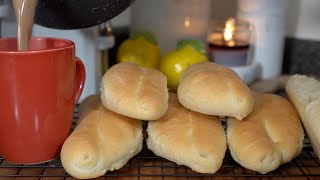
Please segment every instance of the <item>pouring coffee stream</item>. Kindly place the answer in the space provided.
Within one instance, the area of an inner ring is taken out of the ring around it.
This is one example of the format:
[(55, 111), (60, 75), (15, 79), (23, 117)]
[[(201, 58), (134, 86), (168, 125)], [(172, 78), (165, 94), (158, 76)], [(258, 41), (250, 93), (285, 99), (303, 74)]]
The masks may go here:
[(17, 22), (17, 38), (18, 50), (20, 51), (29, 49), (29, 42), (32, 35), (32, 31), (34, 18), (36, 6), (38, 0), (13, 0), (13, 6), (15, 11)]

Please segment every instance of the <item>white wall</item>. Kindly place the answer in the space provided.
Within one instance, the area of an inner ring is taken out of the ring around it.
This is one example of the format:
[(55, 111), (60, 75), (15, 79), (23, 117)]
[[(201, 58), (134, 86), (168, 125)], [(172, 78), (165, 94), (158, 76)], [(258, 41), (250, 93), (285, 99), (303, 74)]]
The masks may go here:
[[(305, 39), (320, 40), (320, 0), (289, 0), (287, 12), (287, 17), (286, 32), (287, 36), (301, 39)], [(225, 1), (217, 0), (213, 0), (212, 17), (220, 17), (222, 18), (235, 16), (237, 7), (237, 0), (223, 0)], [(112, 20), (113, 25), (116, 26), (126, 25), (130, 25), (130, 8)]]
[[(286, 34), (288, 37), (292, 37), (300, 39), (320, 40), (320, 0), (288, 0), (287, 19), (286, 30)], [(225, 1), (217, 0), (213, 0), (213, 8), (212, 17), (226, 17), (235, 15), (237, 4), (237, 0), (223, 0)]]
[(290, 4), (287, 15), (288, 24), (287, 25), (287, 35), (290, 37), (294, 37), (300, 39), (305, 39), (320, 40), (320, 1), (318, 0), (289, 0)]
[[(238, 0), (222, 0), (224, 1), (218, 0), (212, 0), (213, 7), (212, 8), (212, 17), (217, 17), (221, 18), (232, 17), (236, 15), (237, 1)], [(130, 25), (131, 23), (131, 15), (130, 17), (131, 12), (131, 8), (129, 8), (111, 20), (111, 22), (114, 27)], [(137, 1), (139, 0), (135, 0)]]
[(223, 18), (234, 17), (236, 16), (237, 6), (237, 0), (212, 0), (212, 6), (213, 4), (212, 11), (212, 17), (219, 18)]
[(131, 21), (130, 22), (131, 7), (128, 8), (123, 12), (117, 16), (112, 19), (111, 20), (112, 25), (113, 27), (126, 26), (130, 25)]

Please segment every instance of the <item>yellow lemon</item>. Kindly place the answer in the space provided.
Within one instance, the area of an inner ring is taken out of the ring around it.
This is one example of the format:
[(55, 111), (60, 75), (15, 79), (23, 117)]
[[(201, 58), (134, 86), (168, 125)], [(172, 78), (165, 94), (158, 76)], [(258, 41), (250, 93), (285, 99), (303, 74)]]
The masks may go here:
[(134, 33), (132, 37), (123, 42), (120, 46), (117, 53), (117, 62), (133, 62), (140, 65), (145, 67), (156, 68), (156, 70), (159, 66), (160, 56), (160, 49), (157, 44), (157, 43), (153, 34), (148, 32), (141, 32), (139, 33)]
[(171, 51), (162, 58), (160, 62), (160, 71), (167, 77), (168, 85), (169, 90), (174, 92), (176, 91), (179, 84), (179, 79), (182, 74), (187, 68), (193, 64), (208, 61), (208, 59), (205, 53), (204, 46), (199, 42), (195, 40), (184, 40), (178, 42), (177, 47), (176, 49)]

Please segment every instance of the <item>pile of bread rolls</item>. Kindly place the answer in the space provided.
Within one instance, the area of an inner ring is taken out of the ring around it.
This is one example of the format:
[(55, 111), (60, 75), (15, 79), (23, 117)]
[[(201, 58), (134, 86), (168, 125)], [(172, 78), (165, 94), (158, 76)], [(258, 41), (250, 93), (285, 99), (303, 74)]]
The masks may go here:
[[(62, 146), (61, 157), (62, 165), (70, 175), (80, 179), (96, 178), (103, 175), (107, 172), (121, 168), (135, 155), (141, 151), (143, 142), (143, 134), (142, 121), (148, 121), (146, 146), (157, 155), (181, 165), (187, 166), (199, 173), (215, 173), (221, 166), (228, 146), (234, 160), (244, 167), (262, 173), (272, 171), (282, 164), (290, 161), (301, 152), (303, 145), (304, 132), (297, 113), (294, 107), (288, 100), (276, 95), (252, 92), (234, 71), (226, 67), (210, 62), (194, 64), (184, 72), (181, 78), (177, 93), (168, 92), (166, 77), (158, 70), (142, 67), (133, 63), (119, 63), (110, 68), (103, 77), (101, 83), (101, 94), (88, 97), (81, 103), (79, 111), (79, 119), (75, 129)], [(227, 117), (227, 127), (226, 132), (219, 117)]]

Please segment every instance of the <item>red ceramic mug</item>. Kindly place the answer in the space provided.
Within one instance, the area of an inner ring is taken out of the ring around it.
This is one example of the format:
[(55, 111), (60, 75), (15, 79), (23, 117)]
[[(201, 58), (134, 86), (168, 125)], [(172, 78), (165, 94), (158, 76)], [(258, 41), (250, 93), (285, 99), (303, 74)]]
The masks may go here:
[(39, 37), (31, 38), (30, 46), (30, 50), (26, 51), (17, 51), (17, 44), (15, 38), (0, 39), (0, 154), (8, 161), (21, 164), (39, 163), (58, 158), (62, 144), (69, 134), (72, 123), (74, 107), (82, 92), (85, 80), (85, 69), (83, 63), (75, 57), (75, 46), (73, 42), (65, 39)]

